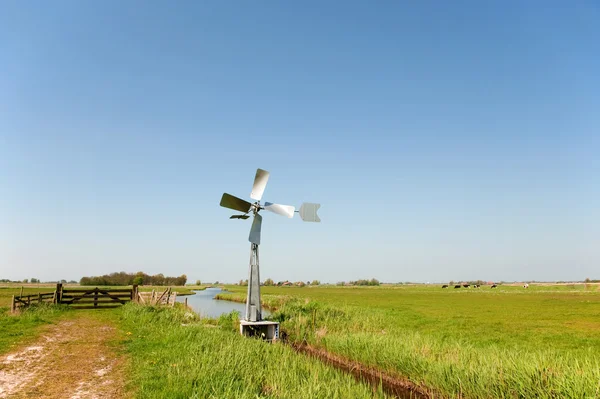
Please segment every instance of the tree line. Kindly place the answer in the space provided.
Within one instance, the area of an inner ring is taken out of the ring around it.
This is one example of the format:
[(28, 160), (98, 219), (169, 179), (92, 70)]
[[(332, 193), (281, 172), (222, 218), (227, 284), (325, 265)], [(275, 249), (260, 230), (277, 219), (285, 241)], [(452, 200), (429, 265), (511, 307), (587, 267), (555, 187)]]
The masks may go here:
[(90, 286), (91, 285), (95, 286), (106, 285), (113, 286), (142, 285), (167, 286), (184, 286), (187, 281), (187, 277), (185, 274), (178, 277), (169, 277), (162, 274), (153, 275), (149, 275), (143, 272), (132, 273), (120, 272), (113, 273), (100, 276), (82, 277), (80, 281), (80, 285)]
[(365, 279), (358, 279), (360, 280), (346, 282), (342, 281), (339, 282), (335, 285), (342, 286), (348, 285), (353, 286), (379, 286), (380, 284), (379, 280), (373, 278), (369, 280)]

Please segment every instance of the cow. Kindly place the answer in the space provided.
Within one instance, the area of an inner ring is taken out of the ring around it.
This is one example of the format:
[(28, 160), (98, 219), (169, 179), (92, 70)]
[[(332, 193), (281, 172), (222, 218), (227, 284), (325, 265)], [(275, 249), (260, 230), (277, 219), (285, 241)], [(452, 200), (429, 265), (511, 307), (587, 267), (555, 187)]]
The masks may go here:
[(443, 285), (442, 287), (443, 289), (448, 288), (448, 285)]
[(455, 285), (454, 288), (456, 289), (461, 288), (461, 285)]
[(522, 286), (527, 289), (528, 287), (529, 289), (529, 284), (527, 283), (526, 283)]
[(463, 284), (463, 287), (468, 288), (471, 286), (468, 284)]
[(493, 288), (497, 288), (497, 284), (493, 284), (491, 287), (493, 290)]
[(473, 288), (480, 288), (480, 285), (478, 284), (473, 286), (475, 287)]

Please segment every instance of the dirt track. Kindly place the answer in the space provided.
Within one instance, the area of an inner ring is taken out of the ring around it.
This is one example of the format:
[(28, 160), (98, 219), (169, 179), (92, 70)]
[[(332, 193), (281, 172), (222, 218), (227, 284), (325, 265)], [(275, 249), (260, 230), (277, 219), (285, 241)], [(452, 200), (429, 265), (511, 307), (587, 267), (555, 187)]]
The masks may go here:
[(18, 350), (0, 357), (0, 398), (57, 398), (84, 399), (82, 398), (113, 399), (124, 398), (124, 374), (125, 360), (123, 356), (119, 356), (115, 346), (110, 344), (117, 339), (117, 330), (109, 323), (92, 317), (83, 312), (65, 321), (46, 327), (36, 341)]

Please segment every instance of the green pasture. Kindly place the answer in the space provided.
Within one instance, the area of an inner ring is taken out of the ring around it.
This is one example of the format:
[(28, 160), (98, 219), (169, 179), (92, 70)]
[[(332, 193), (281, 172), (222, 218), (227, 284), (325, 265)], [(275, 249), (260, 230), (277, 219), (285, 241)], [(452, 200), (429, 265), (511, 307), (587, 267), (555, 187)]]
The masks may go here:
[[(531, 285), (527, 290), (520, 286), (501, 286), (495, 289), (484, 286), (479, 289), (442, 289), (441, 286), (407, 285), (380, 287), (261, 287), (264, 304), (277, 310), (272, 317), (279, 320), (292, 341), (306, 341), (335, 353), (409, 378), (414, 382), (435, 389), (441, 396), (482, 398), (495, 397), (586, 398), (600, 397), (600, 294), (599, 285), (574, 285), (546, 286)], [(245, 288), (230, 286), (231, 294), (224, 294), (223, 298), (244, 300)]]
[(128, 388), (139, 398), (290, 398), (300, 399), (327, 398), (369, 398), (386, 397), (383, 392), (357, 382), (353, 377), (326, 365), (317, 360), (298, 354), (288, 346), (264, 343), (258, 340), (245, 338), (233, 331), (237, 315), (222, 316), (218, 322), (200, 322), (197, 315), (180, 307), (172, 308), (162, 308), (127, 305), (122, 309), (121, 324), (128, 338), (123, 342), (125, 350), (133, 360)]

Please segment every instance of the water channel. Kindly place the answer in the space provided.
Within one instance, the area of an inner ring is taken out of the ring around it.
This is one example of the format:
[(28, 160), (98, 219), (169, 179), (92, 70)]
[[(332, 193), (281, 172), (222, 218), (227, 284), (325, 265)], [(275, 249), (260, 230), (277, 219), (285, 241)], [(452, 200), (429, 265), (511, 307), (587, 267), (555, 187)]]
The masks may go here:
[[(195, 295), (177, 296), (177, 302), (184, 302), (186, 297), (189, 306), (197, 312), (202, 317), (206, 317), (217, 318), (223, 314), (229, 313), (234, 310), (239, 312), (241, 318), (245, 313), (245, 304), (241, 303), (223, 300), (217, 300), (213, 297), (222, 292), (227, 292), (219, 288), (206, 288), (205, 290), (195, 291)], [(263, 308), (262, 313), (263, 317), (269, 316), (269, 312)]]

